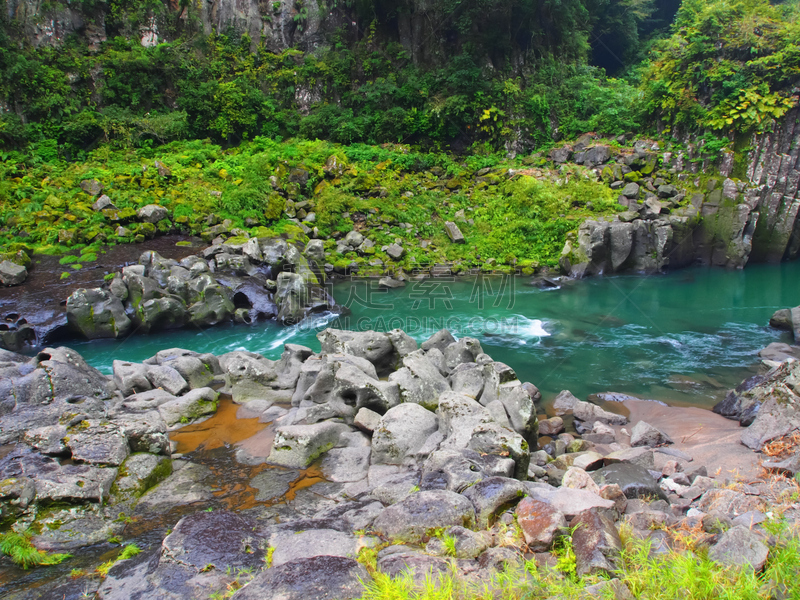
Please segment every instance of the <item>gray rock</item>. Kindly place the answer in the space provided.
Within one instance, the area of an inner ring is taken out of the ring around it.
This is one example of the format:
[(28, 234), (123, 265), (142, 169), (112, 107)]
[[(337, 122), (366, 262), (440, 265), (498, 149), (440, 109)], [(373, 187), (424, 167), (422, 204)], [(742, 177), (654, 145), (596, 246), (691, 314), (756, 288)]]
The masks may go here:
[(64, 442), (67, 432), (66, 426), (60, 424), (49, 426), (39, 427), (25, 431), (23, 435), (22, 441), (34, 449), (43, 454), (57, 455), (64, 454), (67, 448)]
[(643, 421), (638, 421), (633, 427), (631, 431), (631, 446), (636, 447), (645, 446), (654, 447), (673, 443), (672, 439), (666, 434), (650, 424)]
[(619, 462), (606, 466), (592, 473), (592, 478), (598, 485), (617, 484), (627, 498), (651, 499), (656, 498), (667, 500), (666, 496), (648, 469), (632, 463)]
[(655, 459), (652, 449), (641, 447), (639, 448), (633, 448), (625, 449), (613, 452), (607, 455), (604, 460), (606, 465), (624, 462), (635, 464), (647, 470), (651, 470), (655, 469)]
[(216, 478), (208, 467), (194, 463), (189, 463), (174, 472), (157, 486), (151, 489), (141, 497), (136, 507), (136, 513), (143, 514), (163, 513), (175, 507), (210, 501), (213, 497), (211, 489), (216, 482)]
[(153, 365), (147, 367), (147, 377), (154, 388), (160, 388), (172, 395), (177, 396), (189, 390), (189, 385), (177, 370), (170, 366), (166, 365)]
[(377, 516), (373, 524), (373, 529), (382, 536), (390, 539), (413, 543), (417, 543), (433, 529), (452, 526), (462, 526), (470, 529), (475, 524), (475, 513), (472, 503), (465, 497), (450, 491), (437, 490), (435, 491), (422, 491), (410, 495), (403, 501), (387, 508)]
[(370, 578), (365, 568), (352, 559), (333, 556), (319, 556), (311, 558), (302, 559), (262, 571), (245, 587), (234, 596), (238, 600), (342, 600), (361, 598), (364, 590), (362, 581), (367, 582)]
[(634, 182), (629, 182), (624, 188), (621, 194), (627, 198), (635, 199), (639, 197), (640, 186)]
[(275, 549), (272, 556), (272, 566), (276, 567), (302, 559), (312, 558), (318, 556), (333, 556), (356, 559), (360, 548), (364, 547), (369, 538), (357, 538), (350, 533), (326, 528), (312, 528), (305, 524), (301, 531), (290, 522), (286, 527), (276, 526), (267, 536), (268, 544)]
[(401, 246), (395, 243), (389, 245), (385, 252), (393, 259), (397, 260), (401, 259), (405, 253), (405, 249)]
[(327, 481), (340, 482), (353, 482), (366, 478), (369, 467), (371, 451), (370, 447), (357, 447), (353, 448), (333, 448), (325, 454), (322, 461), (321, 469)]
[(589, 423), (593, 423), (598, 421), (605, 424), (624, 425), (627, 423), (627, 418), (622, 415), (615, 414), (604, 410), (598, 406), (588, 402), (577, 401), (573, 407), (573, 414), (575, 418), (581, 421)]
[(365, 407), (363, 407), (358, 410), (354, 420), (354, 425), (360, 429), (370, 434), (379, 426), (381, 418), (380, 414)]
[(112, 364), (115, 385), (125, 397), (141, 392), (151, 390), (153, 386), (148, 377), (148, 370), (146, 365), (116, 360), (114, 360)]
[(128, 443), (124, 431), (115, 425), (96, 420), (88, 420), (68, 429), (65, 440), (75, 462), (103, 466), (119, 466), (127, 458), (129, 451)]
[(709, 551), (709, 558), (726, 566), (751, 568), (756, 572), (760, 572), (766, 563), (770, 551), (757, 533), (743, 525), (737, 525), (721, 535), (718, 542)]
[(485, 382), (484, 375), (484, 367), (473, 363), (462, 363), (455, 368), (449, 377), (450, 387), (454, 392), (468, 396), (476, 400), (480, 399), (483, 391)]
[(55, 470), (39, 473), (36, 477), (36, 494), (37, 502), (43, 503), (52, 502), (65, 502), (72, 503), (93, 502), (100, 503), (108, 499), (112, 483), (116, 478), (119, 471), (115, 468), (103, 468), (84, 465), (65, 465)]
[(95, 196), (99, 194), (103, 189), (104, 185), (94, 178), (90, 180), (85, 180), (81, 181), (79, 185), (84, 192), (90, 195)]
[(465, 237), (458, 227), (454, 222), (450, 221), (445, 221), (445, 229), (448, 236), (453, 243), (466, 243)]
[(101, 288), (87, 289), (80, 288), (68, 297), (66, 314), (68, 323), (87, 339), (110, 338), (117, 338), (125, 336), (133, 328), (133, 323), (126, 313), (121, 299), (112, 293)]
[(372, 464), (402, 464), (405, 459), (420, 449), (427, 438), (438, 429), (436, 415), (418, 404), (409, 403), (396, 406), (391, 409), (382, 417), (380, 423), (373, 433)]
[(456, 340), (448, 330), (442, 329), (435, 333), (427, 340), (421, 344), (421, 349), (427, 352), (433, 348), (437, 348), (443, 352), (446, 347), (456, 342)]
[(503, 477), (489, 477), (464, 490), (461, 494), (471, 500), (475, 509), (477, 526), (482, 529), (488, 529), (499, 512), (518, 502), (526, 494), (526, 489), (523, 483), (514, 479)]
[(18, 265), (8, 260), (3, 260), (0, 264), (0, 284), (7, 286), (11, 286), (18, 285), (24, 282), (27, 277), (27, 270), (24, 266)]
[(618, 569), (622, 545), (618, 532), (612, 520), (596, 509), (591, 509), (576, 517), (571, 523), (571, 527), (575, 528), (572, 537), (573, 547), (576, 558), (576, 572), (579, 577), (592, 574), (611, 574)]
[(190, 391), (183, 396), (175, 400), (169, 401), (159, 406), (158, 410), (165, 423), (169, 426), (189, 420), (193, 420), (209, 414), (213, 414), (217, 409), (217, 401), (219, 394), (211, 388), (198, 388)]
[(469, 337), (465, 337), (447, 346), (443, 351), (447, 368), (451, 370), (463, 363), (469, 363), (474, 362), (479, 355), (483, 353), (480, 343), (477, 339)]
[(332, 448), (338, 443), (340, 434), (343, 426), (329, 422), (324, 422), (311, 425), (295, 425), (276, 428), (272, 449), (269, 456), (269, 462), (277, 465), (294, 468), (305, 468), (318, 457)]
[(560, 416), (572, 411), (580, 400), (567, 390), (564, 390), (558, 394), (554, 400), (553, 404), (553, 408), (556, 414)]
[(564, 425), (563, 420), (559, 417), (553, 417), (548, 419), (543, 420), (538, 422), (538, 432), (540, 436), (544, 436), (553, 437), (564, 431)]
[(405, 356), (402, 360), (403, 367), (389, 376), (389, 381), (395, 383), (399, 386), (401, 398), (407, 403), (414, 403), (433, 410), (438, 406), (439, 397), (443, 392), (451, 390), (448, 381), (442, 375), (438, 369), (427, 357), (422, 350), (417, 350)]
[(116, 208), (109, 197), (107, 195), (103, 194), (92, 204), (92, 208), (95, 212), (99, 212), (107, 208)]
[(379, 286), (392, 289), (405, 287), (405, 282), (388, 276), (386, 276), (379, 279)]
[(365, 238), (362, 234), (356, 231), (351, 231), (345, 236), (344, 241), (350, 246), (354, 248), (360, 246), (363, 242)]
[(169, 454), (170, 443), (167, 434), (166, 424), (157, 410), (148, 410), (138, 414), (127, 414), (115, 416), (114, 421), (124, 433), (127, 439), (131, 452), (145, 452), (155, 454)]
[(327, 329), (316, 335), (321, 343), (321, 352), (327, 354), (349, 354), (369, 360), (375, 367), (379, 376), (386, 376), (395, 369), (400, 357), (388, 334), (371, 331), (363, 332), (356, 332)]
[(587, 490), (559, 488), (554, 488), (546, 484), (527, 483), (526, 486), (531, 497), (546, 503), (570, 519), (590, 509), (595, 508), (605, 511), (612, 511), (615, 507), (615, 503)]
[(250, 486), (259, 491), (254, 499), (258, 502), (267, 502), (274, 501), (282, 497), (290, 490), (291, 484), (300, 477), (300, 472), (295, 470), (269, 469), (258, 474), (250, 480)]
[(122, 475), (114, 482), (115, 493), (124, 497), (138, 497), (162, 481), (172, 473), (172, 462), (168, 457), (145, 453), (137, 453), (129, 456), (122, 465)]
[(137, 216), (140, 221), (154, 224), (164, 219), (169, 218), (169, 211), (165, 208), (161, 206), (153, 204), (149, 204), (139, 209)]
[(420, 487), (427, 490), (436, 489), (445, 489), (460, 493), (486, 478), (495, 476), (506, 477), (512, 476), (514, 472), (514, 461), (507, 458), (490, 455), (483, 455), (468, 449), (443, 449), (432, 452), (424, 464)]
[(306, 246), (305, 253), (306, 257), (312, 260), (319, 262), (323, 261), (324, 257), (324, 242), (321, 240), (310, 240)]
[(548, 503), (526, 496), (518, 505), (515, 512), (519, 526), (522, 531), (525, 541), (531, 551), (536, 552), (548, 551), (559, 536), (563, 535), (567, 525), (564, 515)]
[[(487, 550), (492, 544), (492, 537), (489, 531), (475, 532), (460, 526), (446, 528), (441, 538), (437, 537), (431, 538), (425, 549), (430, 554), (438, 556), (450, 556), (461, 559), (472, 559), (476, 558)], [(451, 550), (445, 546), (443, 539), (448, 538), (453, 539), (453, 548), (455, 552), (451, 554)]]

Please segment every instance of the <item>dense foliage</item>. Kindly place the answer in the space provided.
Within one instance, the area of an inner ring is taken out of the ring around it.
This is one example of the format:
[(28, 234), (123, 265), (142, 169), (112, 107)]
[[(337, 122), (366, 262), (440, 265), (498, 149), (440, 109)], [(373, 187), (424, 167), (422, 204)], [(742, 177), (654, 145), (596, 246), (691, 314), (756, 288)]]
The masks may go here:
[(684, 0), (676, 18), (673, 35), (659, 44), (645, 70), (643, 87), (646, 92), (650, 112), (663, 118), (666, 123), (689, 129), (723, 130), (729, 132), (763, 129), (797, 103), (800, 72), (800, 10), (796, 1), (773, 4), (764, 0), (738, 0), (730, 1)]

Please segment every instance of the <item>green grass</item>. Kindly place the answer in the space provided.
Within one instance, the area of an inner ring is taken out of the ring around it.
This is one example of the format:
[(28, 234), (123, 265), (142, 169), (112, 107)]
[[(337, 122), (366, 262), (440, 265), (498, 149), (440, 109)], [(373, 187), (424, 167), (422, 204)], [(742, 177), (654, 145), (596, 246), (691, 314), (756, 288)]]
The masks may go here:
[(30, 568), (42, 565), (56, 565), (71, 557), (71, 554), (49, 554), (34, 547), (28, 534), (7, 533), (0, 536), (0, 552), (9, 557), (11, 561), (26, 570)]
[[(776, 543), (771, 546), (767, 564), (761, 573), (755, 573), (752, 569), (727, 567), (711, 561), (700, 544), (689, 544), (689, 549), (651, 556), (650, 542), (632, 538), (624, 528), (620, 531), (624, 546), (618, 570), (612, 575), (625, 583), (637, 600), (770, 600), (774, 598), (800, 599), (800, 532), (781, 521), (766, 525)], [(575, 556), (570, 543), (564, 543), (556, 550), (557, 566), (551, 569), (539, 569), (533, 560), (494, 574), (490, 582), (481, 587), (468, 586), (452, 572), (434, 580), (428, 578), (420, 587), (408, 573), (394, 578), (368, 567), (373, 577), (371, 581), (363, 583), (365, 590), (361, 600), (510, 600), (544, 598), (583, 598), (587, 586), (601, 582), (603, 578), (596, 576), (577, 578), (575, 574)]]
[(103, 563), (97, 567), (96, 572), (103, 577), (107, 576), (110, 569), (118, 562), (123, 560), (127, 560), (139, 554), (142, 550), (136, 545), (132, 543), (125, 546), (117, 557)]

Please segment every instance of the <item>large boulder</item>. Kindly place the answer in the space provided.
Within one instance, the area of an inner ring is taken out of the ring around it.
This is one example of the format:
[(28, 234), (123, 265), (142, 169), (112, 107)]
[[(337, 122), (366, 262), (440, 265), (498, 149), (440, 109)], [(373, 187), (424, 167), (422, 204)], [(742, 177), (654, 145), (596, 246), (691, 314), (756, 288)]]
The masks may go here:
[(659, 498), (666, 500), (666, 496), (648, 469), (632, 463), (619, 462), (604, 467), (592, 473), (592, 477), (599, 486), (611, 484), (617, 484), (628, 499), (638, 498), (643, 499)]
[(376, 518), (373, 524), (374, 531), (386, 538), (411, 543), (419, 543), (423, 537), (435, 529), (452, 526), (474, 527), (475, 521), (475, 512), (472, 503), (464, 496), (445, 490), (422, 491), (411, 494), (404, 500), (385, 509)]
[(618, 569), (622, 547), (621, 539), (613, 521), (596, 509), (590, 509), (572, 520), (571, 525), (574, 529), (572, 536), (573, 547), (576, 559), (576, 572), (579, 577), (592, 574), (600, 574), (611, 575)]
[(429, 436), (438, 430), (436, 415), (418, 404), (408, 403), (402, 403), (388, 410), (373, 433), (372, 444), (372, 464), (403, 464), (406, 458), (412, 455), (420, 449)]
[(723, 533), (716, 544), (708, 551), (709, 558), (726, 566), (739, 567), (745, 567), (753, 570), (757, 573), (761, 571), (766, 563), (769, 553), (769, 549), (760, 535), (746, 526), (738, 525)]
[(337, 330), (328, 328), (317, 335), (321, 343), (321, 352), (327, 354), (349, 354), (366, 359), (374, 365), (379, 376), (385, 376), (395, 370), (400, 359), (400, 354), (388, 334), (373, 331), (359, 332)]
[(23, 266), (17, 264), (7, 260), (3, 260), (0, 264), (0, 284), (7, 286), (14, 286), (23, 283), (27, 277), (27, 269)]
[(526, 543), (533, 552), (544, 552), (549, 550), (558, 537), (563, 535), (567, 526), (566, 520), (563, 514), (548, 503), (527, 496), (517, 505), (515, 513)]
[(268, 459), (270, 463), (291, 468), (305, 468), (318, 457), (332, 448), (338, 443), (340, 434), (343, 426), (329, 421), (310, 425), (295, 425), (280, 427), (276, 429), (271, 452)]

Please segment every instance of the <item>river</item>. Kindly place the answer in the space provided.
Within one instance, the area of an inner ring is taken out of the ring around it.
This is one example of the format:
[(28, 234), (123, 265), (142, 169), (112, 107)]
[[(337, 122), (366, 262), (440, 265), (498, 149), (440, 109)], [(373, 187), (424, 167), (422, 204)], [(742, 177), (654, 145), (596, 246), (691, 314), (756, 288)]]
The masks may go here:
[(775, 265), (754, 265), (738, 272), (696, 267), (662, 275), (605, 277), (566, 282), (558, 289), (541, 289), (528, 285), (528, 278), (499, 276), (428, 279), (393, 290), (379, 290), (376, 280), (337, 282), (332, 289), (338, 302), (349, 306), (351, 313), (343, 318), (325, 314), (296, 327), (285, 328), (271, 322), (133, 336), (125, 340), (71, 343), (90, 364), (109, 374), (114, 359), (141, 361), (165, 348), (178, 347), (217, 354), (238, 350), (257, 352), (274, 359), (280, 357), (284, 342), (302, 344), (319, 351), (316, 333), (325, 327), (387, 330), (400, 326), (420, 342), (444, 326), (459, 336), (475, 336), (489, 355), (514, 367), (520, 379), (537, 384), (547, 402), (565, 388), (582, 398), (594, 393), (612, 391), (682, 405), (710, 407), (732, 387), (758, 369), (758, 350), (775, 341), (791, 342), (790, 334), (773, 330), (766, 323), (775, 310), (800, 304), (800, 261)]

